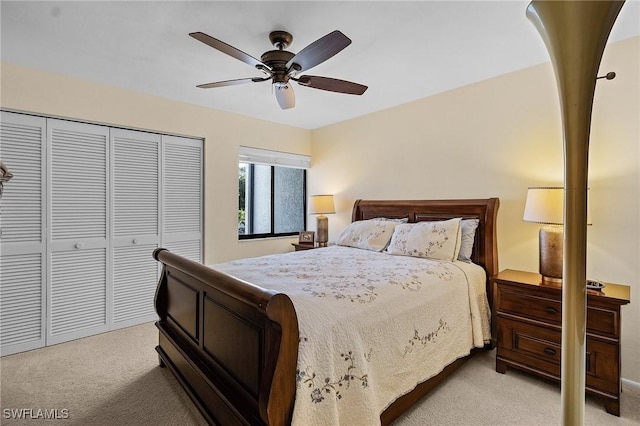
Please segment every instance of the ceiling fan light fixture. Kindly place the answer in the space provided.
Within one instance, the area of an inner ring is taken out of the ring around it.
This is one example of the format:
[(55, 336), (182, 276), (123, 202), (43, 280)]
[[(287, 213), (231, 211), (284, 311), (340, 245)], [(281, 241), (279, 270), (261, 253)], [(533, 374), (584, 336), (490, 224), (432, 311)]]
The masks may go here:
[(272, 86), (274, 89), (275, 97), (281, 109), (286, 110), (295, 107), (295, 96), (293, 88), (287, 83), (278, 82), (274, 82)]

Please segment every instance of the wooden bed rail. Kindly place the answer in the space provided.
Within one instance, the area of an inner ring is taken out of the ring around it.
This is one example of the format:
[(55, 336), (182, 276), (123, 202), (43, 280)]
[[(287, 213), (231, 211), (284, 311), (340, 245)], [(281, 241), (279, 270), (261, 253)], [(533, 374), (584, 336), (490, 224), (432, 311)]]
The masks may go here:
[(189, 275), (203, 282), (217, 282), (216, 289), (254, 306), (258, 308), (263, 308), (269, 300), (275, 293), (223, 273), (175, 254), (164, 248), (158, 248), (153, 253), (153, 257), (158, 261), (164, 264)]
[(162, 365), (168, 366), (210, 423), (231, 424), (258, 424), (281, 425), (290, 424), (293, 407), (299, 334), (296, 314), (291, 300), (284, 294), (268, 291), (160, 248), (154, 251), (153, 257), (164, 265), (156, 292), (155, 307), (160, 319), (156, 324), (160, 332), (160, 343), (157, 348)]

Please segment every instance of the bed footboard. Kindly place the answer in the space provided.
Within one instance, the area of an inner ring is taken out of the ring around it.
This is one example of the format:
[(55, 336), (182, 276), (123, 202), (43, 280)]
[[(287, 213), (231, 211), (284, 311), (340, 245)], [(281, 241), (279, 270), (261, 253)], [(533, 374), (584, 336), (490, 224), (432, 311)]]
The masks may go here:
[(238, 424), (256, 425), (260, 424), (279, 425), (290, 424), (295, 394), (295, 376), (299, 338), (297, 317), (291, 300), (285, 295), (266, 290), (172, 253), (165, 249), (157, 249), (152, 256), (164, 265), (155, 296), (155, 308), (160, 318), (156, 325), (159, 330), (159, 344), (156, 348), (162, 363), (169, 368), (209, 422), (227, 425)]

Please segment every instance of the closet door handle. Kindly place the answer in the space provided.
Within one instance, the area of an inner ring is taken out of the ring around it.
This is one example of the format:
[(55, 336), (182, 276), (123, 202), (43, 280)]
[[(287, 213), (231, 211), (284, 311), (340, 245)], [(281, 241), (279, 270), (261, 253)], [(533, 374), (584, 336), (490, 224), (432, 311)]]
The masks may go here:
[(548, 355), (552, 356), (556, 354), (556, 350), (548, 347), (544, 349), (544, 353)]
[(74, 245), (75, 249), (82, 249), (83, 247), (83, 243), (79, 242)]
[(546, 307), (545, 310), (547, 313), (552, 314), (557, 314), (558, 310), (552, 307)]
[(133, 244), (138, 244), (139, 242), (140, 241), (136, 238), (135, 237), (132, 241)]

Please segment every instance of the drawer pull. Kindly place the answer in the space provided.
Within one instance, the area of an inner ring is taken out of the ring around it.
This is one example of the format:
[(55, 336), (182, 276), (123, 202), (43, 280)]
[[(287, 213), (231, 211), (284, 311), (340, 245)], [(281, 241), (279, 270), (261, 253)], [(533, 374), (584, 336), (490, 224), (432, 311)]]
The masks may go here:
[(556, 354), (556, 350), (548, 347), (544, 349), (544, 353), (548, 355), (552, 356)]
[(552, 307), (546, 307), (545, 310), (547, 313), (552, 314), (557, 314), (558, 311), (554, 308)]

